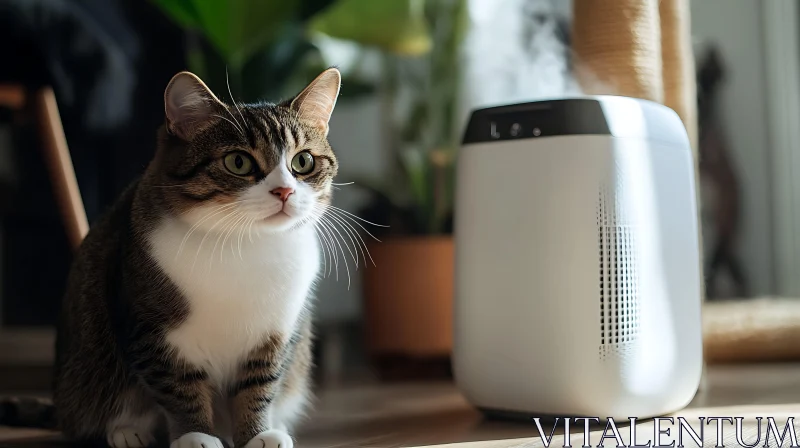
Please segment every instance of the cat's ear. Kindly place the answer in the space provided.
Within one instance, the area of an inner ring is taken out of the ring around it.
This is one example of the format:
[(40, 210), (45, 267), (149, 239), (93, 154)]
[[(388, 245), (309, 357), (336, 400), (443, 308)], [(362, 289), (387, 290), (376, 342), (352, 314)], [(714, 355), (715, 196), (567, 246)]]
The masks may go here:
[(190, 141), (194, 135), (214, 118), (217, 110), (223, 105), (200, 78), (189, 72), (180, 72), (172, 78), (165, 91), (165, 109), (167, 129), (173, 134), (184, 140)]
[(341, 75), (338, 69), (331, 68), (326, 70), (318, 76), (298, 95), (291, 102), (290, 107), (298, 112), (301, 119), (316, 127), (327, 137), (329, 127), (329, 121), (337, 101), (341, 84)]

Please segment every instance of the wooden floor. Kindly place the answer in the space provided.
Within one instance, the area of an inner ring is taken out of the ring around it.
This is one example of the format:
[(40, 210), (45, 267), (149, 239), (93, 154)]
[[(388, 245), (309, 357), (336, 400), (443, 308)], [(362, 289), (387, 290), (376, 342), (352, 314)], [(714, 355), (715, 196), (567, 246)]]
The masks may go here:
[[(448, 383), (421, 383), (417, 384), (387, 385), (367, 384), (319, 391), (315, 410), (296, 436), (297, 446), (311, 448), (404, 447), (455, 444), (460, 448), (538, 447), (543, 445), (535, 426), (528, 423), (486, 421), (466, 403), (453, 385)], [(688, 408), (676, 414), (687, 418), (708, 417), (745, 417), (747, 437), (756, 437), (756, 417), (774, 417), (782, 433), (787, 416), (800, 417), (800, 364), (763, 364), (738, 366), (713, 366), (709, 368), (707, 387), (700, 391)], [(53, 434), (0, 428), (0, 447), (35, 447), (70, 446)], [(636, 430), (645, 432), (637, 441), (646, 442), (652, 438), (653, 422), (642, 422)], [(729, 425), (725, 434), (726, 446), (737, 446), (733, 426)], [(714, 427), (707, 425), (704, 446), (715, 446)], [(572, 446), (582, 446), (582, 435), (572, 435)], [(597, 446), (602, 430), (592, 435), (592, 445)], [(562, 437), (551, 446), (564, 446)], [(628, 429), (621, 431), (623, 438), (628, 441)], [(605, 446), (614, 446), (613, 439), (604, 441)], [(699, 446), (688, 442), (684, 439), (685, 446)]]

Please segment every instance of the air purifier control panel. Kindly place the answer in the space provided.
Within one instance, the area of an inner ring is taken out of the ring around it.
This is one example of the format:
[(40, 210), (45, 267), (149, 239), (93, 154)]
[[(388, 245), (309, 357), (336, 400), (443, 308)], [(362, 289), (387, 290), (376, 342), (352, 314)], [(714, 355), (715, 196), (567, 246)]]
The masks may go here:
[(609, 127), (600, 104), (595, 101), (576, 99), (543, 101), (534, 105), (511, 105), (479, 110), (474, 113), (464, 137), (464, 144), (565, 135), (610, 135)]

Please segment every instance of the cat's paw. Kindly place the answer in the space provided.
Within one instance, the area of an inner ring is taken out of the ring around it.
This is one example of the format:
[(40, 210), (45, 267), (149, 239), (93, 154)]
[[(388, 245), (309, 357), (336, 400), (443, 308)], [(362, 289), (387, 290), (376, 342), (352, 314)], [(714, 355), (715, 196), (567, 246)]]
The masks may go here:
[(137, 428), (125, 427), (121, 427), (108, 434), (107, 439), (109, 447), (114, 448), (144, 448), (150, 446), (154, 441), (153, 436), (149, 432), (141, 431)]
[(171, 443), (170, 448), (224, 448), (223, 443), (216, 437), (203, 433), (193, 432), (185, 434)]
[(247, 443), (244, 448), (293, 448), (293, 440), (286, 432), (278, 430), (269, 430), (261, 433), (256, 436)]

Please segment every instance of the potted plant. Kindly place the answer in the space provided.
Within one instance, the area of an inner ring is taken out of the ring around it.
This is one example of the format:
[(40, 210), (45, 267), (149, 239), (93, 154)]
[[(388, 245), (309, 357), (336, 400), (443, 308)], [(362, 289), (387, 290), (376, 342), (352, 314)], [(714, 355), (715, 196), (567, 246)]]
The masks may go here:
[(460, 45), (466, 29), (466, 0), (438, 0), (425, 3), (425, 13), (432, 35), (432, 50), (415, 58), (384, 54), (384, 120), (385, 144), (395, 168), (383, 181), (363, 178), (354, 182), (372, 192), (372, 200), (360, 213), (369, 222), (389, 224), (373, 233), (377, 239), (367, 243), (373, 262), (363, 273), (363, 292), (367, 351), (378, 371), (385, 378), (403, 378), (449, 374), (449, 356), (452, 346), (453, 256), (452, 232), (454, 164), (459, 138), (458, 114)]
[[(265, 100), (278, 101), (297, 91), (320, 72), (332, 64), (317, 43), (317, 36), (327, 36), (392, 53), (410, 55), (427, 52), (430, 47), (430, 38), (424, 22), (416, 11), (421, 0), (374, 1), (370, 0), (227, 0), (223, 2), (199, 0), (151, 0), (180, 27), (186, 31), (188, 68), (202, 78), (214, 91), (230, 95), (229, 100), (248, 102)], [(340, 68), (344, 78), (340, 96), (349, 99), (372, 90), (373, 84), (370, 79), (361, 79), (356, 72), (348, 73)]]

